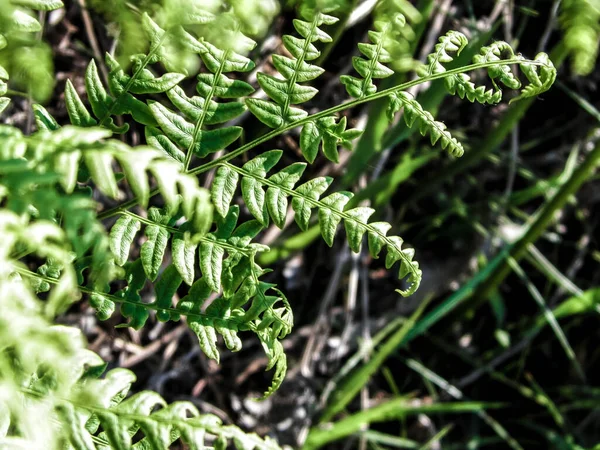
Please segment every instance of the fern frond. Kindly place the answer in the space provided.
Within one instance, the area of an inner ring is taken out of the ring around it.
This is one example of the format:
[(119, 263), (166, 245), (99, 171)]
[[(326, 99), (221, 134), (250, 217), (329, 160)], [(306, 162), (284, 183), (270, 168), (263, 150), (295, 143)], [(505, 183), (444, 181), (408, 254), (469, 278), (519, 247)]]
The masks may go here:
[[(373, 209), (360, 207), (346, 210), (345, 206), (353, 194), (346, 192), (332, 194), (322, 199), (322, 195), (332, 182), (331, 178), (321, 177), (313, 179), (298, 187), (294, 187), (303, 172), (305, 164), (295, 163), (267, 178), (267, 173), (277, 164), (283, 152), (279, 150), (273, 150), (264, 153), (249, 161), (242, 168), (226, 163), (221, 164), (217, 172), (211, 191), (212, 197), (221, 200), (221, 205), (216, 208), (227, 208), (234, 189), (241, 177), (241, 191), (246, 205), (251, 214), (266, 227), (271, 217), (277, 225), (282, 226), (287, 211), (288, 197), (292, 197), (292, 205), (297, 223), (302, 230), (308, 229), (312, 210), (316, 208), (319, 213), (319, 224), (323, 238), (331, 246), (338, 225), (343, 221), (350, 246), (354, 252), (358, 252), (363, 235), (367, 232), (371, 256), (376, 258), (383, 247), (387, 247), (386, 267), (390, 268), (395, 262), (400, 261), (399, 279), (407, 278), (410, 285), (408, 289), (399, 292), (403, 295), (409, 295), (417, 289), (422, 275), (417, 262), (412, 260), (414, 251), (410, 249), (402, 249), (402, 238), (387, 235), (390, 225), (383, 222), (368, 223), (368, 218), (374, 213)], [(223, 195), (224, 185), (229, 189), (227, 195)], [(266, 193), (262, 187), (268, 188)]]
[[(236, 99), (250, 94), (254, 91), (252, 87), (243, 81), (229, 78), (225, 73), (238, 72), (246, 72), (253, 69), (255, 63), (231, 50), (223, 51), (207, 42), (202, 40), (194, 42), (194, 49), (201, 57), (210, 73), (199, 74), (196, 89), (199, 96), (187, 97), (184, 91), (177, 86), (168, 90), (167, 94), (172, 103), (184, 116), (184, 118), (157, 102), (150, 102), (149, 106), (154, 117), (163, 134), (155, 128), (146, 128), (147, 142), (178, 160), (183, 160), (184, 169), (188, 168), (192, 155), (203, 158), (210, 154), (227, 147), (239, 138), (243, 130), (236, 126), (221, 127), (209, 130), (203, 129), (207, 125), (220, 124), (236, 118), (245, 111), (245, 105), (240, 101), (218, 102), (212, 98)], [(182, 153), (177, 147), (185, 149)]]
[(551, 60), (546, 53), (540, 51), (532, 62), (524, 62), (520, 64), (521, 69), (525, 75), (529, 82), (530, 83), (521, 90), (521, 95), (512, 99), (511, 102), (526, 98), (533, 97), (547, 91), (552, 86), (556, 79), (557, 71)]
[(564, 42), (566, 47), (572, 58), (572, 69), (578, 75), (584, 76), (589, 74), (593, 69), (597, 58), (600, 38), (600, 0), (563, 0), (561, 8), (560, 24), (564, 31)]
[(65, 91), (66, 108), (73, 125), (83, 127), (103, 126), (116, 133), (125, 133), (130, 127), (126, 124), (119, 126), (114, 123), (112, 115), (130, 114), (137, 123), (153, 126), (157, 125), (147, 105), (134, 97), (133, 93), (164, 92), (176, 85), (185, 77), (180, 74), (166, 74), (159, 78), (155, 77), (145, 69), (139, 68), (145, 75), (145, 79), (138, 79), (126, 75), (120, 65), (107, 53), (106, 60), (109, 69), (109, 93), (105, 88), (100, 78), (96, 64), (93, 60), (89, 63), (85, 76), (86, 90), (93, 114), (89, 111), (77, 93), (71, 81), (67, 80)]
[(78, 95), (72, 83), (67, 81), (65, 96), (67, 110), (73, 125), (85, 127), (100, 125), (116, 133), (125, 133), (130, 127), (126, 124), (119, 126), (114, 123), (113, 116), (128, 114), (138, 123), (155, 128), (158, 124), (146, 103), (136, 98), (136, 95), (163, 93), (177, 86), (186, 75), (171, 71), (157, 78), (148, 68), (150, 64), (169, 61), (168, 46), (169, 42), (175, 41), (189, 51), (197, 53), (206, 51), (205, 46), (199, 44), (197, 39), (178, 26), (166, 31), (159, 27), (146, 13), (142, 15), (142, 27), (151, 43), (148, 54), (139, 54), (131, 57), (133, 64), (133, 75), (128, 75), (118, 62), (108, 53), (105, 58), (109, 70), (107, 91), (100, 78), (96, 64), (93, 59), (88, 66), (85, 77), (86, 92), (92, 109), (93, 116), (88, 110)]
[[(41, 302), (34, 297), (24, 282), (18, 278), (9, 279), (6, 273), (0, 271), (0, 343), (0, 390), (3, 394), (0, 404), (0, 445), (9, 448), (43, 448), (48, 450), (69, 449), (73, 450), (132, 449), (161, 450), (183, 445), (190, 449), (221, 448), (231, 447), (241, 450), (280, 450), (279, 446), (269, 438), (262, 439), (253, 433), (247, 434), (235, 426), (225, 425), (215, 416), (201, 414), (191, 403), (182, 401), (169, 404), (156, 393), (147, 391), (128, 396), (130, 390), (137, 377), (127, 369), (113, 369), (100, 378), (106, 366), (97, 355), (85, 349), (85, 343), (80, 331), (74, 328), (50, 325), (42, 314)], [(5, 262), (6, 253), (4, 243), (0, 243), (0, 258)], [(0, 226), (6, 223), (4, 212), (0, 212)]]
[[(504, 59), (514, 59), (516, 56), (511, 46), (507, 43), (503, 41), (496, 41), (490, 45), (482, 47), (479, 54), (474, 56), (473, 61), (475, 63), (481, 63), (498, 62)], [(512, 72), (509, 65), (505, 64), (498, 65), (495, 65), (488, 68), (488, 74), (492, 81), (498, 80), (507, 87), (511, 89), (519, 89), (521, 86), (521, 82)]]
[[(503, 41), (497, 41), (490, 45), (481, 48), (479, 54), (474, 56), (473, 61), (476, 64), (500, 63), (504, 60), (517, 62), (529, 82), (521, 91), (521, 95), (511, 100), (511, 102), (519, 99), (536, 96), (548, 90), (552, 85), (556, 77), (556, 70), (546, 53), (540, 52), (533, 61), (525, 61), (520, 55), (516, 55), (510, 45)], [(497, 84), (496, 80), (511, 89), (521, 89), (521, 81), (511, 70), (509, 64), (494, 64), (488, 68), (488, 74), (494, 87), (488, 89), (484, 86), (477, 86), (471, 82), (470, 76), (464, 73), (451, 74), (443, 78), (447, 91), (462, 98), (466, 98), (472, 102), (476, 101), (483, 104), (494, 104), (502, 101), (502, 91)], [(435, 51), (427, 57), (428, 63), (419, 69), (419, 75), (425, 77), (446, 72), (445, 64), (453, 61), (452, 53), (460, 54), (468, 43), (466, 36), (456, 31), (449, 31), (446, 35), (439, 38), (439, 42), (435, 47)]]
[(35, 135), (35, 145), (32, 151), (36, 156), (31, 160), (47, 164), (54, 171), (60, 175), (60, 182), (67, 193), (73, 192), (76, 184), (79, 168), (83, 162), (95, 184), (101, 192), (113, 198), (119, 198), (119, 189), (112, 165), (114, 161), (118, 162), (122, 169), (131, 189), (142, 206), (147, 206), (150, 190), (149, 172), (153, 176), (168, 208), (175, 211), (180, 205), (183, 212), (199, 232), (206, 231), (212, 222), (208, 191), (200, 188), (195, 177), (182, 173), (179, 164), (167, 158), (152, 147), (138, 146), (135, 150), (116, 140), (101, 141), (110, 136), (110, 131), (97, 128), (81, 128), (66, 126), (50, 134), (44, 133)]
[(279, 79), (267, 74), (257, 73), (258, 84), (272, 101), (257, 99), (247, 99), (246, 103), (251, 112), (262, 122), (272, 128), (279, 128), (307, 116), (306, 111), (292, 106), (306, 102), (315, 96), (318, 91), (313, 87), (302, 85), (300, 83), (316, 79), (323, 71), (320, 67), (306, 62), (316, 59), (321, 54), (312, 42), (331, 42), (331, 37), (320, 28), (323, 24), (330, 25), (337, 22), (337, 18), (319, 12), (314, 15), (310, 22), (298, 19), (294, 20), (294, 26), (296, 30), (303, 38), (299, 38), (289, 35), (283, 36), (283, 42), (285, 47), (292, 56), (292, 59), (285, 56), (273, 56), (273, 63), (284, 79)]
[(405, 25), (406, 21), (405, 17), (401, 14), (396, 14), (392, 20), (378, 21), (374, 24), (376, 31), (371, 30), (368, 34), (372, 44), (360, 43), (358, 45), (360, 52), (367, 58), (357, 57), (353, 57), (352, 62), (354, 68), (362, 78), (346, 75), (342, 75), (339, 80), (344, 84), (349, 95), (356, 98), (361, 98), (375, 93), (377, 89), (372, 79), (380, 79), (388, 77), (394, 73), (394, 72), (382, 63), (388, 63), (392, 60), (391, 56), (384, 46), (385, 41), (395, 32), (394, 28), (401, 28)]
[(440, 141), (442, 148), (446, 150), (455, 157), (461, 157), (464, 153), (464, 149), (461, 143), (451, 135), (446, 126), (442, 122), (436, 121), (431, 113), (424, 110), (418, 101), (408, 92), (399, 92), (390, 94), (387, 113), (390, 120), (392, 120), (395, 114), (402, 109), (405, 122), (411, 128), (415, 123), (419, 123), (419, 130), (422, 136), (429, 134), (431, 143), (433, 145)]

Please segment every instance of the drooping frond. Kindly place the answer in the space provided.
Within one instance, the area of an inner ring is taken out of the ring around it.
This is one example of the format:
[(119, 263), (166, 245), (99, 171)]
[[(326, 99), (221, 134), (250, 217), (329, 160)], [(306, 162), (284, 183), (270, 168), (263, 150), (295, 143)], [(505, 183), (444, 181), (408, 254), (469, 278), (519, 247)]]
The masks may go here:
[(317, 209), (321, 233), (327, 244), (331, 246), (338, 226), (343, 221), (350, 246), (353, 251), (358, 252), (364, 233), (368, 236), (370, 254), (376, 259), (383, 247), (387, 247), (386, 267), (390, 267), (400, 260), (399, 279), (407, 277), (409, 288), (399, 292), (403, 295), (410, 295), (417, 289), (421, 279), (421, 272), (416, 261), (412, 260), (414, 249), (402, 249), (402, 239), (396, 236), (386, 236), (391, 226), (384, 222), (376, 222), (368, 223), (368, 218), (375, 212), (372, 208), (359, 207), (346, 210), (345, 206), (353, 195), (348, 192), (337, 192), (320, 199), (333, 180), (327, 177), (314, 178), (295, 188), (306, 166), (304, 163), (294, 163), (267, 178), (267, 173), (277, 164), (283, 152), (279, 150), (273, 150), (264, 153), (249, 161), (241, 168), (225, 162), (218, 169), (211, 192), (216, 211), (222, 211), (228, 208), (240, 178), (242, 195), (250, 213), (266, 227), (270, 218), (281, 227), (285, 221), (289, 197), (291, 197), (296, 222), (303, 231), (309, 227), (312, 209)]
[(387, 114), (390, 122), (398, 111), (403, 110), (403, 116), (406, 124), (411, 127), (418, 122), (420, 132), (423, 136), (430, 135), (431, 144), (435, 145), (439, 140), (442, 147), (455, 157), (461, 157), (464, 153), (464, 149), (461, 143), (449, 133), (445, 124), (436, 120), (430, 112), (424, 110), (418, 101), (409, 92), (399, 92), (390, 94)]
[[(242, 342), (236, 334), (240, 331), (253, 331), (263, 343), (270, 362), (268, 368), (277, 367), (270, 393), (283, 381), (286, 365), (285, 355), (279, 341), (291, 331), (293, 324), (290, 308), (282, 294), (259, 280), (264, 272), (254, 261), (254, 255), (268, 248), (251, 241), (264, 228), (258, 221), (252, 220), (238, 225), (239, 207), (233, 206), (217, 220), (217, 230), (204, 235), (190, 233), (190, 224), (186, 222), (178, 228), (173, 227), (177, 217), (164, 210), (150, 208), (147, 220), (129, 213), (122, 215), (112, 228), (110, 242), (118, 264), (125, 264), (127, 286), (113, 296), (97, 294), (92, 297), (92, 304), (100, 313), (102, 320), (110, 317), (115, 310), (115, 303), (120, 303), (123, 316), (129, 319), (128, 325), (138, 329), (144, 326), (152, 310), (156, 311), (157, 317), (160, 321), (178, 320), (181, 315), (187, 316), (190, 327), (198, 337), (201, 349), (210, 358), (218, 361), (217, 335), (221, 335), (230, 351), (241, 351)], [(141, 247), (141, 257), (132, 263), (127, 263), (129, 248), (143, 223), (147, 239)], [(155, 300), (151, 303), (143, 303), (139, 292), (148, 280), (154, 281)], [(173, 297), (183, 282), (191, 286), (188, 294), (173, 307)], [(172, 264), (161, 271), (163, 260), (170, 243)], [(205, 309), (204, 304), (214, 292), (223, 294)], [(203, 275), (198, 279), (194, 270), (198, 264)], [(278, 292), (278, 296), (267, 294), (268, 290)], [(282, 307), (273, 308), (276, 302), (282, 302)]]
[(556, 79), (557, 73), (556, 69), (546, 53), (540, 51), (532, 62), (524, 62), (520, 64), (521, 69), (529, 82), (521, 91), (521, 95), (512, 99), (511, 102), (516, 101), (520, 99), (533, 97), (547, 91), (552, 86)]

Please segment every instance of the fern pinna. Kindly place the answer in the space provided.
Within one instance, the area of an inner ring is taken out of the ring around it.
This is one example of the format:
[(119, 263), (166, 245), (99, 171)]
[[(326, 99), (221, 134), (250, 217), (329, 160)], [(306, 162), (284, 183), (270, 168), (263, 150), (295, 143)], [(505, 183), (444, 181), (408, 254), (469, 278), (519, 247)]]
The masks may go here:
[[(532, 61), (515, 54), (504, 41), (482, 48), (470, 66), (449, 69), (445, 66), (468, 44), (465, 36), (453, 30), (442, 37), (414, 80), (380, 91), (375, 81), (394, 74), (389, 67), (393, 42), (405, 23), (402, 15), (378, 22), (352, 63), (356, 73), (340, 77), (351, 98), (347, 102), (310, 115), (301, 106), (319, 93), (310, 84), (325, 71), (313, 62), (320, 56), (319, 45), (332, 40), (325, 30), (337, 20), (330, 12), (315, 11), (292, 23), (299, 36), (283, 36), (286, 55), (272, 55), (276, 74), (257, 73), (257, 82), (267, 99), (250, 98), (255, 88), (244, 79), (255, 66), (251, 59), (237, 50), (235, 38), (219, 45), (193, 35), (183, 26), (213, 20), (209, 14), (185, 16), (179, 23), (161, 26), (145, 13), (140, 18), (149, 43), (147, 54), (132, 55), (129, 68), (107, 53), (108, 84), (103, 82), (96, 62), (91, 61), (84, 76), (88, 107), (73, 83), (67, 82), (64, 99), (71, 124), (62, 126), (40, 105), (33, 105), (38, 131), (29, 137), (10, 127), (1, 127), (0, 227), (5, 238), (0, 246), (2, 304), (32, 308), (34, 325), (43, 331), (34, 342), (41, 347), (46, 334), (64, 333), (46, 323), (84, 294), (101, 319), (111, 318), (118, 308), (128, 327), (141, 328), (150, 320), (169, 321), (186, 320), (207, 357), (219, 361), (219, 340), (232, 352), (242, 349), (242, 332), (252, 332), (261, 343), (274, 376), (264, 395), (271, 395), (284, 381), (287, 365), (282, 341), (294, 327), (292, 309), (284, 294), (266, 279), (269, 271), (257, 264), (257, 256), (269, 248), (254, 240), (271, 223), (284, 229), (291, 214), (302, 231), (317, 222), (324, 242), (331, 247), (342, 226), (351, 251), (360, 252), (363, 241), (374, 259), (384, 252), (387, 269), (397, 265), (400, 295), (407, 296), (417, 291), (423, 275), (413, 253), (372, 208), (355, 205), (352, 192), (333, 190), (334, 180), (328, 177), (302, 177), (321, 152), (326, 159), (338, 163), (340, 146), (350, 150), (362, 131), (350, 128), (341, 111), (387, 97), (389, 120), (401, 113), (408, 126), (418, 126), (421, 133), (457, 157), (465, 152), (460, 142), (407, 92), (408, 87), (442, 78), (449, 93), (490, 105), (502, 100), (500, 85), (518, 90), (522, 83), (509, 67), (518, 64), (528, 82), (516, 99), (540, 94), (551, 87), (557, 71), (543, 52)], [(178, 438), (191, 448), (202, 448), (206, 438), (218, 449), (232, 442), (240, 449), (276, 449), (276, 444), (225, 426), (186, 403), (167, 404), (154, 393), (139, 393), (125, 400), (133, 376), (127, 371), (112, 370), (100, 380), (100, 362), (77, 346), (63, 348), (75, 377), (68, 381), (56, 378), (57, 362), (45, 360), (41, 349), (31, 363), (14, 372), (12, 355), (21, 356), (20, 333), (2, 330), (0, 382), (17, 392), (9, 401), (0, 401), (0, 424), (14, 422), (10, 427), (0, 426), (0, 440), (33, 439), (23, 414), (16, 414), (22, 395), (41, 401), (56, 423), (66, 424), (56, 443), (63, 448), (166, 448)], [(300, 128), (299, 145), (305, 161), (282, 164), (284, 150), (256, 151), (258, 146), (294, 128)], [(193, 96), (184, 87), (189, 76), (169, 57), (173, 44), (199, 56), (204, 67), (196, 77)], [(247, 110), (270, 130), (255, 140), (236, 146), (243, 134), (241, 124)], [(130, 132), (143, 129), (146, 145), (130, 146), (111, 136)], [(476, 69), (487, 69), (492, 86), (476, 86), (466, 73)], [(92, 194), (118, 204), (98, 214)], [(7, 93), (8, 74), (0, 67), (0, 96)], [(209, 188), (200, 187), (199, 176), (213, 170)], [(235, 28), (222, 31), (242, 40), (246, 49), (250, 42)], [(47, 379), (34, 379), (38, 365), (49, 367)], [(256, 152), (241, 165), (234, 160), (252, 150)], [(137, 432), (145, 436), (132, 447), (131, 439)], [(143, 238), (138, 255), (130, 250)], [(44, 302), (34, 294), (50, 291)], [(153, 295), (146, 301), (146, 287), (153, 287)]]

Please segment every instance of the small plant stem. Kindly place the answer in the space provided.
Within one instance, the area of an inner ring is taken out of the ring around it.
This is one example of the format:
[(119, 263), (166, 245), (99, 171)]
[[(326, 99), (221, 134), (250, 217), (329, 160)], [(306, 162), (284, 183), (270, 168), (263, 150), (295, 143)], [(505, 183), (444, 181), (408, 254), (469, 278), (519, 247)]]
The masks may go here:
[(555, 213), (564, 207), (568, 200), (592, 175), (594, 170), (600, 162), (600, 144), (596, 144), (595, 148), (587, 154), (584, 160), (558, 190), (555, 194), (542, 208), (533, 220), (522, 237), (513, 244), (504, 260), (492, 270), (485, 283), (479, 286), (474, 295), (474, 306), (478, 306), (487, 300), (490, 296), (499, 286), (511, 271), (510, 260), (518, 261), (526, 254), (529, 245), (537, 240), (553, 221)]

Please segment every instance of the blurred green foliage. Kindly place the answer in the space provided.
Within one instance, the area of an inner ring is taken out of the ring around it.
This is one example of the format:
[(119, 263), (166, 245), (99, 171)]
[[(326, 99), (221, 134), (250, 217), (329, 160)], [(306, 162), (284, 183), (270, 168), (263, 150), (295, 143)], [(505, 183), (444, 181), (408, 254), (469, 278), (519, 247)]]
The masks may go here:
[(55, 84), (52, 54), (51, 48), (36, 35), (42, 28), (32, 11), (27, 8), (15, 6), (9, 2), (3, 0), (0, 4), (0, 63), (11, 75), (11, 81), (14, 87), (30, 94), (35, 101), (42, 102), (47, 101), (52, 93)]

